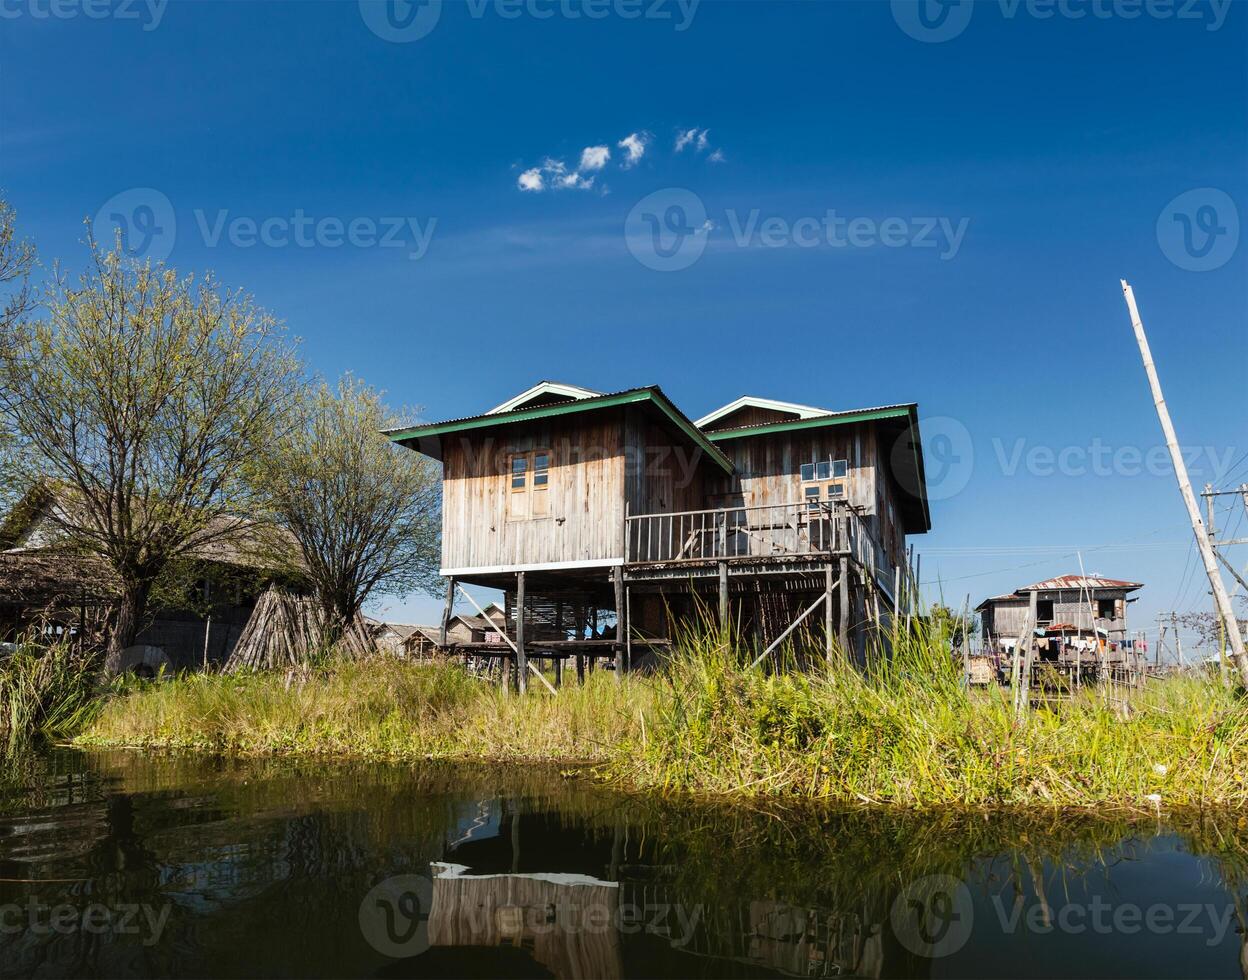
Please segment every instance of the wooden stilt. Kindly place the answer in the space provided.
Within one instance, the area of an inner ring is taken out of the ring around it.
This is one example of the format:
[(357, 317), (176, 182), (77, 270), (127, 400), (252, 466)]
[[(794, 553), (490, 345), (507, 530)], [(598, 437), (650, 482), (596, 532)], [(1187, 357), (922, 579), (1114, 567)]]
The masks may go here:
[(631, 608), (631, 587), (625, 586), (625, 605), (626, 621), (625, 644), (625, 670), (631, 672), (632, 666), (632, 641)]
[(448, 644), (448, 634), (449, 624), (452, 614), (456, 584), (456, 580), (453, 576), (448, 578), (445, 600), (441, 623), (439, 644), (444, 650)]
[(516, 606), (516, 672), (517, 686), (519, 693), (524, 694), (527, 690), (527, 659), (525, 649), (525, 622), (526, 616), (525, 573), (521, 570), (517, 575)]
[(728, 571), (728, 565), (727, 561), (720, 561), (719, 566), (719, 621), (721, 630), (727, 635), (729, 627)]
[(839, 562), (840, 566), (839, 599), (839, 642), (843, 655), (849, 656), (849, 627), (850, 623), (849, 594), (849, 561), (846, 556), (842, 556)]
[(831, 668), (833, 661), (833, 597), (835, 584), (833, 566), (829, 563), (825, 569), (825, 599), (824, 614), (825, 636), (825, 658), (827, 666)]
[(624, 668), (624, 646), (626, 627), (626, 615), (624, 607), (624, 594), (623, 571), (622, 566), (616, 566), (614, 570), (614, 584), (616, 616), (615, 674), (617, 684), (621, 681)]

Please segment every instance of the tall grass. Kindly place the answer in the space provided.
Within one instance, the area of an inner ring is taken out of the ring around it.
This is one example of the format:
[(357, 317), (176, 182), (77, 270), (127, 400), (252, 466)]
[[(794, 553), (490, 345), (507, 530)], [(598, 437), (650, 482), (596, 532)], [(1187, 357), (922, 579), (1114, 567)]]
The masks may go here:
[(77, 732), (91, 720), (98, 705), (95, 695), (96, 658), (82, 654), (69, 644), (57, 644), (47, 647), (23, 643), (4, 660), (0, 660), (0, 738), (6, 751), (10, 751), (33, 736), (60, 737)]
[(1248, 712), (1239, 693), (1196, 677), (1153, 682), (1125, 705), (1090, 689), (1068, 702), (1016, 716), (1008, 689), (968, 690), (942, 636), (922, 630), (896, 639), (890, 656), (874, 653), (865, 664), (780, 672), (751, 667), (743, 646), (715, 630), (699, 629), (680, 637), (664, 670), (650, 677), (592, 674), (584, 687), (565, 686), (556, 698), (537, 688), (524, 697), (504, 694), (450, 664), (420, 667), (389, 660), (340, 663), (302, 675), (190, 676), (113, 695), (83, 737), (85, 743), (194, 748), (220, 752), (322, 754), (365, 757), (463, 759), (594, 764), (602, 774), (634, 787), (714, 796), (807, 799), (912, 807), (1121, 807), (1150, 810), (1163, 806), (1248, 803)]
[(414, 666), (387, 657), (358, 661), (339, 661), (305, 673), (261, 673), (234, 675), (188, 675), (172, 681), (149, 683), (111, 698), (81, 740), (86, 743), (204, 749), (218, 752), (320, 754), (386, 758), (483, 759), (501, 761), (532, 760), (573, 763), (600, 763), (610, 760), (621, 741), (630, 739), (654, 696), (651, 684), (631, 678), (618, 686), (610, 674), (593, 673), (583, 687), (568, 686), (556, 697), (532, 692), (526, 698), (504, 693), (453, 664)]
[(642, 785), (715, 794), (802, 797), (917, 807), (953, 805), (978, 807), (1028, 805), (1145, 807), (1248, 802), (1248, 716), (1242, 696), (1211, 680), (1192, 677), (1153, 682), (1126, 702), (1089, 688), (1071, 701), (1016, 716), (1008, 689), (968, 690), (943, 638), (921, 626), (914, 634), (896, 638), (891, 657), (875, 651), (864, 668), (839, 661), (828, 670), (768, 674), (746, 666), (732, 641), (708, 631), (686, 637), (667, 674), (645, 737), (617, 765), (618, 773)]

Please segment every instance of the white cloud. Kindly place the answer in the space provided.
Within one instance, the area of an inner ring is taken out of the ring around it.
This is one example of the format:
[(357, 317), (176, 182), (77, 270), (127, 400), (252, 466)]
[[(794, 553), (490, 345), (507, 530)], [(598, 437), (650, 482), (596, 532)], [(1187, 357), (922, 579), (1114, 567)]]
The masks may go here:
[(610, 159), (610, 149), (604, 145), (586, 147), (582, 152), (579, 170), (585, 171), (596, 171), (602, 169)]
[(558, 177), (556, 181), (556, 186), (565, 189), (578, 189), (587, 190), (593, 186), (594, 181), (594, 177), (585, 178), (578, 171), (565, 174)]
[(625, 169), (629, 169), (637, 164), (644, 155), (651, 138), (650, 134), (643, 131), (630, 134), (616, 145), (627, 152), (626, 158), (621, 165)]
[(716, 163), (720, 163), (725, 161), (725, 157), (723, 153), (722, 149), (715, 149), (708, 158), (709, 162)]
[(680, 153), (688, 146), (692, 144), (697, 152), (701, 152), (707, 148), (709, 130), (694, 128), (678, 132), (674, 147), (675, 152)]
[(521, 191), (539, 192), (543, 190), (545, 186), (543, 175), (540, 168), (533, 168), (520, 174), (518, 181), (518, 186)]

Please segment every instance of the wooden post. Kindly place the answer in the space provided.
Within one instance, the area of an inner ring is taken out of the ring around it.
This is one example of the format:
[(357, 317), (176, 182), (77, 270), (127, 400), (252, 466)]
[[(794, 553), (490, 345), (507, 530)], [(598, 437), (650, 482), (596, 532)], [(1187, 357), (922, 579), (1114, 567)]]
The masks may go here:
[(727, 636), (729, 626), (728, 570), (727, 561), (720, 561), (719, 566), (719, 619), (721, 631)]
[(206, 618), (204, 644), (203, 653), (203, 670), (206, 672), (208, 668), (209, 641), (211, 622), (211, 614)]
[(454, 596), (456, 585), (456, 579), (452, 575), (448, 580), (445, 600), (441, 623), (439, 644), (444, 650), (448, 644), (448, 630), (453, 608)]
[(525, 573), (521, 570), (517, 575), (516, 606), (516, 663), (517, 685), (519, 693), (523, 694), (527, 692), (527, 659), (525, 649), (525, 610), (526, 604)]
[[(556, 688), (561, 687), (562, 679), (562, 673), (563, 653), (557, 649), (553, 656), (554, 679)], [(563, 627), (563, 615), (564, 603), (559, 599), (556, 603), (556, 618), (555, 625), (557, 638), (561, 640), (566, 639)]]
[(623, 567), (618, 565), (614, 568), (614, 585), (616, 616), (615, 670), (616, 682), (621, 682), (624, 669), (624, 644), (626, 632), (626, 614), (624, 606), (624, 594)]
[(631, 593), (631, 586), (625, 586), (625, 593), (626, 630), (625, 635), (625, 670), (631, 672), (633, 659), (632, 654)]
[(833, 594), (835, 585), (833, 568), (830, 562), (825, 568), (825, 604), (824, 608), (825, 642), (825, 658), (827, 666), (831, 669), (833, 661)]
[(843, 555), (839, 561), (840, 580), (839, 585), (839, 643), (844, 657), (850, 658), (849, 641), (849, 560)]
[(1248, 656), (1233, 607), (1220, 575), (1209, 536), (1203, 526), (1174, 428), (1164, 398), (1147, 339), (1130, 285), (1123, 279), (1121, 284), (1152, 393), (1156, 409), (1171, 456), (1181, 495), (1185, 504), (1205, 570), (1213, 591), (1216, 607), (1223, 620), (1232, 651), (1232, 659), (1240, 674), (1242, 683), (1248, 684)]

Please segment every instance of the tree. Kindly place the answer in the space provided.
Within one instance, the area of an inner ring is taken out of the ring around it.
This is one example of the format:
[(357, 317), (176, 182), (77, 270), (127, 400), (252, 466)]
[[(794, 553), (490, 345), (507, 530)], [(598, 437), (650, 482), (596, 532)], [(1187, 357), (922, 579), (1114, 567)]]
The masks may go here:
[(58, 503), (49, 513), (68, 544), (102, 558), (116, 578), (120, 599), (106, 657), (106, 672), (117, 672), (122, 653), (142, 626), (153, 586), (167, 565), (233, 538), (248, 522), (254, 503), (246, 471), (247, 464), (283, 435), (300, 388), (300, 367), (280, 325), (243, 293), (224, 290), (211, 276), (197, 281), (162, 265), (138, 264), (126, 258), (119, 239), (111, 252), (90, 243), (92, 265), (73, 286), (58, 276), (43, 289), (40, 318), (7, 323), (0, 344), (0, 418), (16, 437), (18, 462), (25, 480), (44, 483)]
[[(29, 242), (18, 237), (15, 214), (6, 201), (0, 197), (0, 291), (4, 292), (0, 304), (0, 344), (15, 323), (32, 309), (29, 275), (35, 260), (34, 248)], [(0, 506), (6, 509), (15, 499), (17, 483), (8, 472), (12, 463), (10, 455), (17, 440), (6, 426), (0, 426)]]
[(301, 408), (299, 430), (264, 456), (259, 472), (261, 492), (267, 500), (273, 522), (289, 532), (298, 544), (304, 574), (311, 583), (323, 617), (322, 643), (328, 647), (342, 636), (371, 595), (405, 593), (415, 588), (431, 589), (438, 567), (440, 476), (437, 466), (427, 458), (392, 444), (381, 431), (397, 422), (374, 390), (348, 377), (335, 388), (323, 384), (310, 391)]

